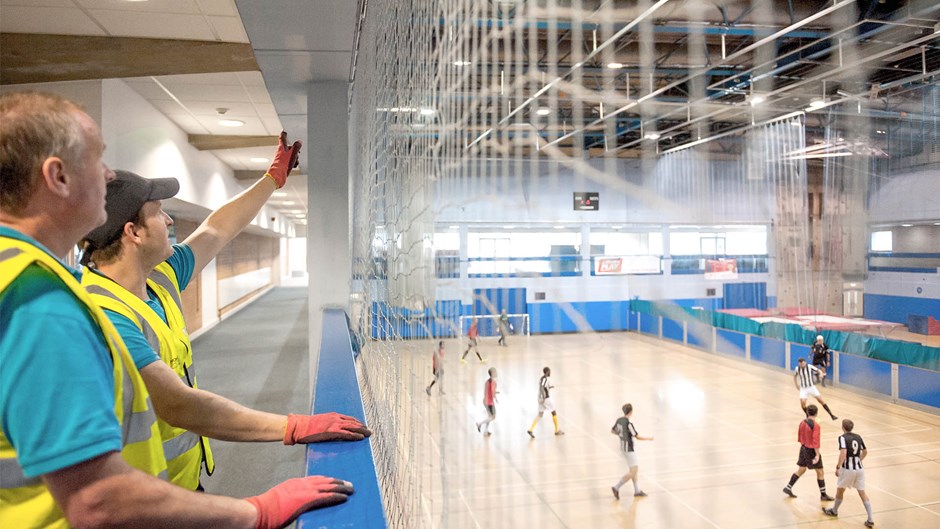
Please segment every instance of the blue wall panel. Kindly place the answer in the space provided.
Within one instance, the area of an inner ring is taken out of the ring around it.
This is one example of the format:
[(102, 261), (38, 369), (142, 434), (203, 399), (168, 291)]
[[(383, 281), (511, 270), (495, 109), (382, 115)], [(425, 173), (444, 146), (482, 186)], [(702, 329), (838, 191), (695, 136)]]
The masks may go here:
[(725, 283), (723, 286), (724, 309), (733, 309), (750, 308), (763, 310), (767, 308), (766, 283), (761, 282), (759, 283)]
[(628, 315), (628, 329), (633, 331), (637, 331), (638, 321), (638, 315), (639, 313), (631, 311)]
[(839, 357), (839, 383), (845, 384), (891, 396), (891, 364), (865, 357), (842, 353)]
[(782, 368), (786, 368), (785, 351), (785, 342), (778, 340), (756, 336), (751, 336), (751, 359), (757, 361)]
[(940, 408), (940, 372), (931, 371), (907, 366), (899, 366), (898, 370), (899, 386), (899, 398), (933, 407)]
[(662, 329), (663, 337), (669, 339), (680, 342), (683, 342), (684, 338), (684, 330), (681, 322), (668, 318), (663, 318), (662, 323)]
[(695, 322), (689, 322), (687, 328), (687, 334), (688, 344), (694, 346), (710, 351), (712, 346), (712, 337), (713, 327)]
[[(811, 363), (810, 347), (805, 345), (799, 344), (791, 343), (791, 347), (790, 364), (789, 368), (791, 371), (795, 369), (798, 363), (798, 359), (801, 357), (805, 359), (809, 363)], [(827, 376), (831, 378), (831, 373)]]
[(718, 337), (717, 352), (741, 357), (745, 357), (745, 346), (746, 335), (741, 333), (730, 331), (723, 329), (718, 329), (717, 332)]
[[(628, 330), (629, 301), (602, 301), (597, 302), (555, 303), (529, 303), (528, 308), (530, 316), (530, 331), (534, 334), (542, 333), (575, 332), (581, 330), (604, 331), (611, 331)], [(589, 329), (579, 329), (579, 323), (587, 323)], [(577, 314), (579, 322), (572, 319), (570, 312)]]
[(658, 336), (659, 332), (659, 317), (657, 316), (646, 314), (641, 314), (640, 321), (639, 330), (641, 333), (650, 334)]
[(864, 294), (864, 318), (901, 323), (906, 325), (910, 314), (926, 315), (940, 318), (940, 299), (920, 298), (871, 294)]

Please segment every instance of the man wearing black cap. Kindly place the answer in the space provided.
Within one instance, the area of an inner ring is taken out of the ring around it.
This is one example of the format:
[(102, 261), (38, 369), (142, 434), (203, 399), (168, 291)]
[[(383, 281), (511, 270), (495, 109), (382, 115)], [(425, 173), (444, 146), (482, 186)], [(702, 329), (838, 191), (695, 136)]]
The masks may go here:
[(170, 480), (185, 488), (199, 491), (202, 466), (211, 475), (214, 465), (207, 437), (231, 441), (280, 441), (288, 444), (343, 440), (360, 440), (372, 433), (356, 419), (334, 413), (313, 415), (279, 415), (248, 409), (219, 396), (198, 389), (190, 342), (182, 312), (181, 291), (259, 212), (272, 193), (284, 184), (301, 148), (299, 141), (288, 147), (282, 131), (274, 161), (267, 173), (248, 189), (212, 213), (184, 243), (171, 246), (167, 232), (173, 221), (162, 209), (161, 200), (175, 196), (180, 186), (175, 178), (148, 179), (127, 171), (116, 171), (116, 178), (108, 184), (106, 202), (107, 222), (84, 237), (84, 261), (89, 267), (81, 283), (102, 307), (122, 337), (149, 390), (156, 411)]
[(239, 499), (190, 492), (166, 482), (166, 464), (147, 388), (110, 320), (79, 284), (80, 272), (66, 265), (66, 257), (82, 235), (105, 221), (105, 187), (116, 176), (103, 162), (104, 143), (98, 125), (76, 104), (55, 95), (30, 92), (12, 92), (0, 96), (0, 370), (0, 528), (99, 527), (267, 529), (284, 527), (304, 511), (343, 502), (353, 491), (351, 484), (321, 475), (289, 480), (260, 495)]

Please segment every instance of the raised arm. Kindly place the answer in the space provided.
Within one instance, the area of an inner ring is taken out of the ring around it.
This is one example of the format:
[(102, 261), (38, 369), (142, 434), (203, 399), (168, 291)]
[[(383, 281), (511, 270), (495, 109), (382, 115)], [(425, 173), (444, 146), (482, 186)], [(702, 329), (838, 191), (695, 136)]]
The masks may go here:
[(355, 441), (371, 435), (370, 431), (355, 418), (333, 413), (313, 415), (294, 415), (288, 416), (264, 412), (248, 408), (214, 393), (192, 388), (183, 383), (171, 368), (160, 360), (145, 366), (140, 372), (150, 393), (157, 415), (169, 424), (214, 439), (245, 442), (282, 441), (286, 444), (332, 441)]
[(248, 189), (237, 195), (211, 214), (184, 242), (192, 249), (195, 259), (194, 274), (198, 274), (219, 252), (229, 242), (237, 235), (255, 218), (274, 191), (284, 185), (289, 174), (298, 162), (301, 144), (298, 140), (288, 147), (286, 132), (281, 131), (278, 147), (271, 165), (267, 173)]

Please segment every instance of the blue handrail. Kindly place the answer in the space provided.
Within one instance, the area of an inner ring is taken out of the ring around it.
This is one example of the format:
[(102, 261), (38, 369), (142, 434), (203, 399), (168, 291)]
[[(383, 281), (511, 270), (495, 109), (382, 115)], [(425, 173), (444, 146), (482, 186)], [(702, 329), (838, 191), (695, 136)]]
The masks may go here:
[[(308, 445), (306, 451), (306, 475), (325, 475), (352, 482), (356, 491), (346, 503), (333, 507), (312, 511), (301, 516), (297, 523), (297, 529), (333, 529), (354, 527), (358, 529), (386, 529), (387, 525), (372, 450), (371, 439), (358, 442), (343, 442), (321, 443)], [(365, 423), (365, 414), (356, 371), (354, 355), (345, 312), (339, 309), (325, 309), (323, 313), (323, 326), (312, 413), (336, 412), (355, 417)], [(382, 435), (381, 431), (373, 435)]]

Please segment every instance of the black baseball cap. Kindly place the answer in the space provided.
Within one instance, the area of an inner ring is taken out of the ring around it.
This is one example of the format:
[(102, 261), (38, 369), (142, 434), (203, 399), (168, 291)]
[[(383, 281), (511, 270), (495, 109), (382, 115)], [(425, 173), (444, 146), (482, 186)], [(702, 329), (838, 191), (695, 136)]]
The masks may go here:
[(146, 202), (170, 198), (176, 195), (180, 189), (179, 181), (175, 178), (166, 178), (148, 179), (129, 171), (115, 170), (115, 179), (107, 184), (106, 203), (107, 221), (84, 237), (84, 240), (90, 243), (93, 248), (102, 248), (112, 241), (122, 230), (126, 223), (133, 220)]

